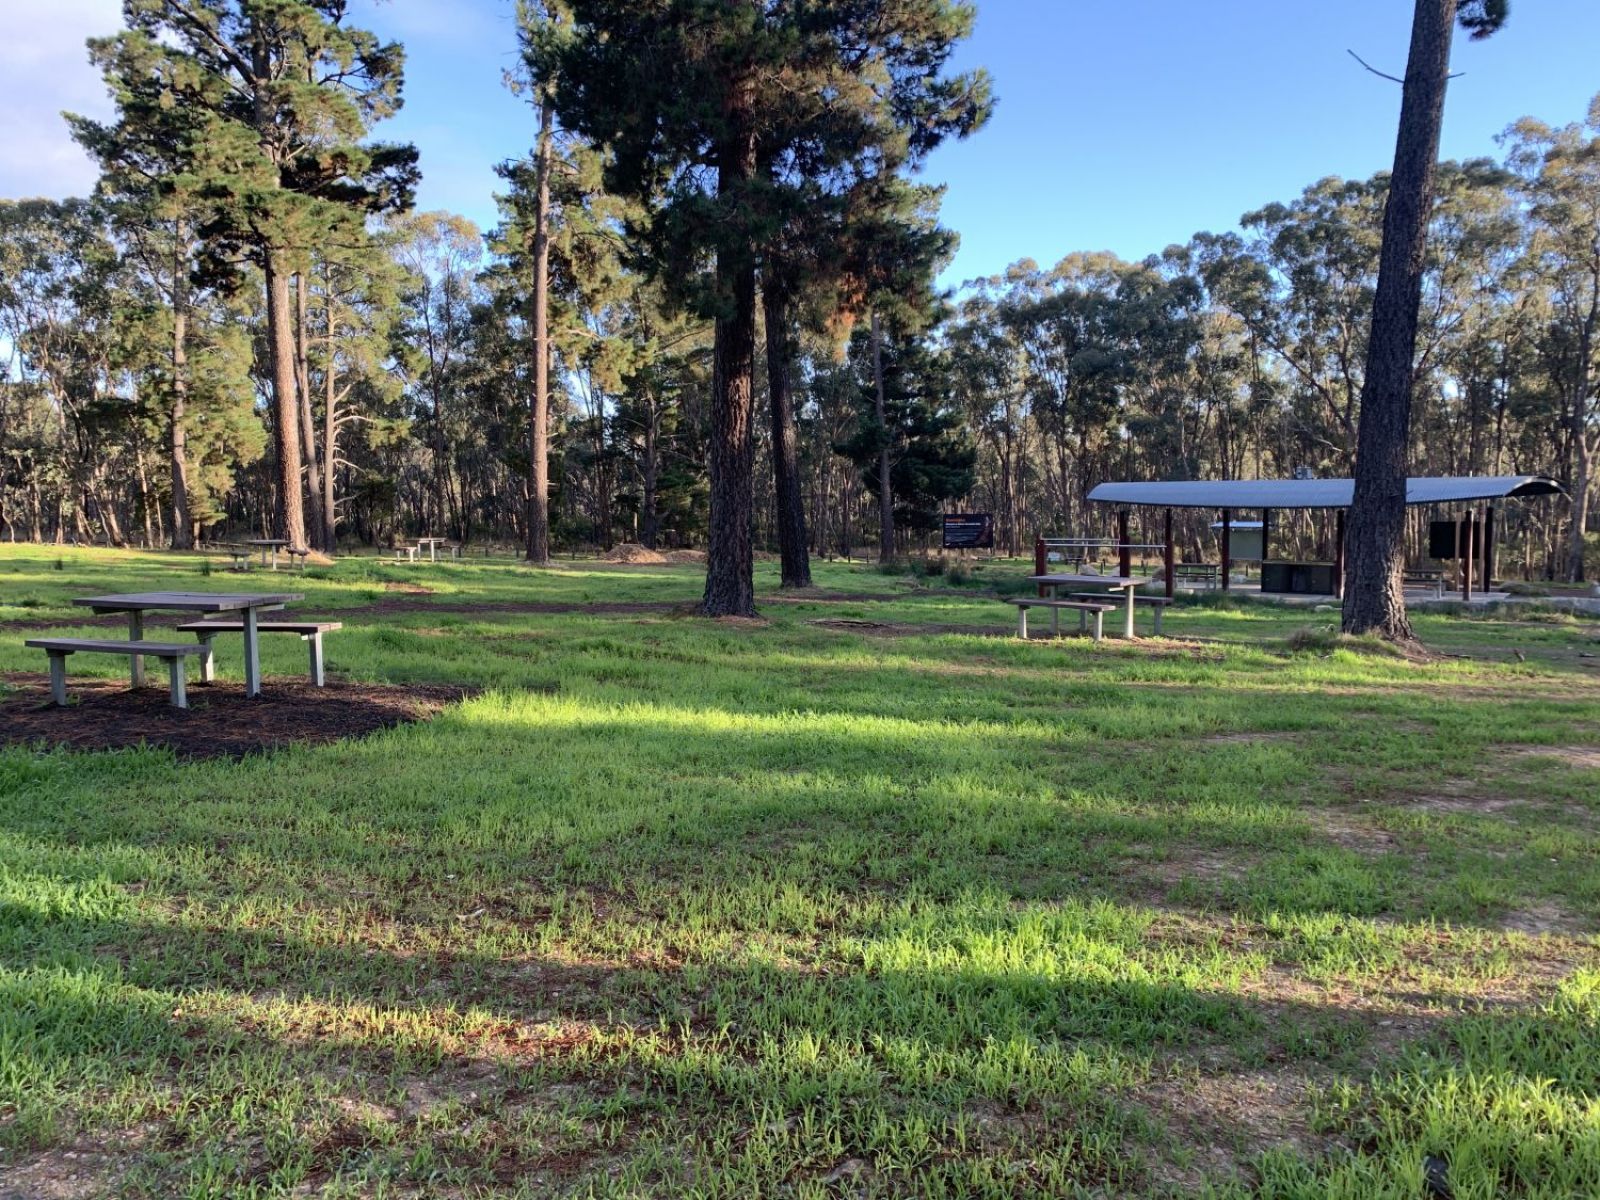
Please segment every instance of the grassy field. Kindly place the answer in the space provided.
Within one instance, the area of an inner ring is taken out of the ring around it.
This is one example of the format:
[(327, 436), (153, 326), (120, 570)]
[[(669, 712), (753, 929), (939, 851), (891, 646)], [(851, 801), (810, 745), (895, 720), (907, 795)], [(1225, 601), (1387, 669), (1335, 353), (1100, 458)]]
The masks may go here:
[[(1430, 1156), (1460, 1200), (1600, 1195), (1600, 624), (1549, 615), (1419, 618), (1423, 640), (1454, 656), (1422, 665), (1292, 636), (1327, 614), (1211, 604), (1174, 608), (1165, 640), (1018, 642), (991, 588), (1016, 588), (1023, 567), (988, 567), (964, 588), (821, 565), (816, 595), (779, 598), (773, 567), (757, 581), (765, 621), (713, 624), (685, 615), (701, 584), (693, 568), (376, 563), (368, 559), (294, 576), (304, 611), (346, 621), (327, 646), (333, 675), (362, 681), (470, 684), (485, 690), (436, 719), (353, 742), (192, 764), (153, 749), (89, 755), (0, 749), (0, 1195), (64, 1197), (1183, 1196), (1418, 1200)], [(191, 557), (0, 547), (0, 672), (43, 670), (26, 629), (76, 627), (70, 596), (117, 590), (238, 588)], [(299, 642), (267, 640), (267, 675), (303, 670)], [(82, 674), (126, 669), (110, 658), (72, 664)]]

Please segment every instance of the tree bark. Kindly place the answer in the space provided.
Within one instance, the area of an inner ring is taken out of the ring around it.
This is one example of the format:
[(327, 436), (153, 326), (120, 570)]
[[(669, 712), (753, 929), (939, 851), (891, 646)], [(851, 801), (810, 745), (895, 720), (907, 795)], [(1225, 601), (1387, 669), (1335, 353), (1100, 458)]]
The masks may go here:
[(882, 357), (882, 333), (879, 314), (874, 310), (871, 315), (870, 328), (875, 394), (875, 413), (884, 441), (879, 457), (879, 561), (886, 563), (894, 559), (894, 529), (889, 432), (887, 424), (886, 397)]
[(1457, 0), (1416, 0), (1393, 170), (1386, 204), (1381, 254), (1359, 418), (1353, 501), (1348, 526), (1348, 577), (1342, 617), (1345, 633), (1373, 633), (1392, 641), (1414, 642), (1403, 595), (1405, 501), (1416, 338), (1428, 224), (1431, 210)]
[(195, 527), (191, 511), (188, 486), (186, 412), (188, 392), (187, 342), (189, 311), (188, 306), (187, 267), (182, 249), (185, 242), (185, 227), (181, 220), (176, 227), (172, 291), (173, 313), (173, 338), (171, 354), (172, 386), (169, 414), (170, 479), (171, 489), (171, 548), (175, 550), (193, 550), (195, 543)]
[(327, 358), (324, 377), (325, 401), (323, 447), (322, 491), (323, 495), (321, 508), (322, 530), (322, 549), (331, 555), (337, 551), (337, 515), (335, 477), (337, 461), (338, 405), (335, 348), (334, 303), (330, 294), (324, 307), (327, 322), (326, 349)]
[[(710, 500), (707, 577), (701, 612), (710, 617), (755, 616), (753, 572), (753, 412), (756, 286), (755, 255), (747, 235), (739, 234), (726, 240), (716, 256), (716, 283), (722, 306), (715, 323), (711, 435), (709, 451)], [(725, 207), (748, 203), (749, 186), (757, 171), (753, 75), (731, 81), (727, 102), (730, 133), (718, 152), (718, 194)]]
[(306, 530), (302, 497), (302, 470), (293, 322), (288, 273), (284, 268), (279, 251), (268, 247), (263, 257), (267, 297), (267, 328), (273, 388), (273, 409), (278, 493), (277, 535), (297, 547), (306, 546)]
[(791, 389), (793, 376), (788, 297), (783, 284), (768, 273), (762, 280), (770, 407), (772, 452), (781, 565), (781, 587), (811, 587), (807, 533), (799, 469)]
[(544, 565), (550, 562), (548, 493), (549, 487), (548, 439), (550, 346), (548, 332), (550, 177), (552, 163), (554, 110), (549, 95), (544, 96), (540, 104), (536, 167), (535, 225), (533, 246), (534, 280), (532, 303), (532, 330), (534, 361), (534, 387), (529, 416), (529, 461), (526, 557), (531, 564)]
[(309, 513), (307, 517), (308, 529), (315, 532), (315, 549), (330, 550), (332, 546), (324, 542), (326, 523), (322, 509), (323, 480), (315, 436), (316, 426), (310, 401), (308, 302), (307, 286), (304, 272), (295, 275), (295, 373), (297, 390), (299, 395), (300, 427)]

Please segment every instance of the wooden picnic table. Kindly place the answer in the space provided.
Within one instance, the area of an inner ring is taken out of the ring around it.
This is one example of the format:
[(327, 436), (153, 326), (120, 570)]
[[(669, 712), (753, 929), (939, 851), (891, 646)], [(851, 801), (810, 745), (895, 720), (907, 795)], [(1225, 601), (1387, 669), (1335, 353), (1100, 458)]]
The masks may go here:
[(1124, 637), (1130, 639), (1136, 638), (1134, 622), (1136, 588), (1149, 581), (1141, 577), (1065, 573), (1030, 575), (1029, 581), (1049, 589), (1052, 597), (1058, 597), (1061, 588), (1103, 588), (1109, 592), (1122, 591), (1126, 595)]
[(268, 555), (270, 550), (270, 568), (275, 571), (277, 564), (278, 550), (289, 545), (288, 539), (268, 538), (259, 538), (257, 539), (248, 539), (246, 544), (260, 548), (262, 565), (268, 566)]
[(416, 538), (416, 544), (419, 550), (425, 546), (429, 553), (430, 561), (437, 561), (437, 547), (450, 545), (450, 540), (446, 538), (429, 536)]
[[(265, 594), (195, 593), (189, 592), (152, 592), (75, 598), (73, 604), (90, 608), (95, 614), (125, 612), (128, 617), (130, 642), (144, 641), (144, 612), (167, 611), (202, 613), (240, 613), (243, 619), (245, 648), (245, 686), (247, 696), (260, 695), (260, 681), (258, 614), (263, 611), (278, 609), (289, 603), (303, 599), (303, 595), (290, 593)], [(132, 687), (139, 688), (144, 684), (143, 656), (134, 655), (131, 660)]]

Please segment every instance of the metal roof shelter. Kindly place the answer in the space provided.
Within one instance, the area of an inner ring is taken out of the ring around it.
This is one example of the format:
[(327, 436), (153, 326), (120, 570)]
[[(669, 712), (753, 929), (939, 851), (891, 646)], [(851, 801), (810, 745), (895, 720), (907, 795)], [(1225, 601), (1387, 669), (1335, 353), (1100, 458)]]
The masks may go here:
[[(1087, 497), (1091, 502), (1181, 508), (1238, 509), (1341, 509), (1351, 507), (1355, 482), (1350, 479), (1283, 480), (1254, 480), (1110, 482), (1097, 485)], [(1452, 503), (1532, 496), (1565, 494), (1559, 482), (1544, 476), (1500, 476), (1496, 477), (1412, 477), (1407, 480), (1407, 504)]]
[[(1333, 510), (1336, 515), (1333, 564), (1280, 564), (1287, 566), (1332, 566), (1333, 594), (1342, 596), (1344, 557), (1344, 511), (1353, 504), (1354, 481), (1350, 479), (1292, 479), (1284, 480), (1211, 480), (1101, 483), (1090, 491), (1088, 501), (1118, 506), (1119, 542), (1127, 544), (1127, 508), (1135, 505), (1166, 508), (1165, 554), (1168, 595), (1172, 595), (1173, 565), (1172, 509), (1180, 508), (1221, 510), (1221, 583), (1226, 590), (1233, 512), (1241, 509), (1262, 511), (1263, 562), (1270, 546), (1271, 515), (1276, 509)], [(1462, 563), (1463, 597), (1470, 598), (1476, 557), (1481, 557), (1483, 581), (1486, 589), (1494, 569), (1494, 502), (1505, 499), (1566, 494), (1560, 482), (1548, 477), (1523, 475), (1484, 477), (1412, 477), (1407, 480), (1407, 505), (1490, 503), (1481, 521), (1475, 514), (1458, 523), (1456, 550)], [(1123, 575), (1128, 573), (1127, 548), (1122, 549)]]

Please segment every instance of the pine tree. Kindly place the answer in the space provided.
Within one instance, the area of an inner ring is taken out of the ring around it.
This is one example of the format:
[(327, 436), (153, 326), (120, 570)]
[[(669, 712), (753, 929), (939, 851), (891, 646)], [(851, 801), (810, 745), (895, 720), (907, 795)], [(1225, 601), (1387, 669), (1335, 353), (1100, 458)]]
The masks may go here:
[(306, 545), (302, 471), (303, 453), (292, 276), (308, 268), (314, 251), (330, 242), (356, 243), (365, 215), (408, 206), (416, 175), (416, 151), (410, 146), (364, 143), (366, 131), (399, 108), (403, 66), (402, 48), (343, 24), (347, 0), (123, 0), (125, 31), (97, 50), (107, 63), (133, 64), (160, 80), (157, 104), (185, 109), (187, 127), (181, 142), (182, 170), (208, 212), (198, 231), (212, 273), (236, 280), (241, 259), (253, 262), (264, 276), (269, 370), (277, 476), (279, 535), (296, 545)]
[(1349, 634), (1374, 633), (1391, 641), (1414, 641), (1403, 597), (1404, 533), (1416, 337), (1454, 23), (1459, 19), (1475, 38), (1487, 37), (1506, 20), (1508, 0), (1467, 0), (1458, 7), (1457, 0), (1416, 0), (1393, 170), (1385, 208), (1383, 240), (1361, 401), (1353, 498), (1347, 532), (1349, 572), (1342, 614), (1342, 629)]
[[(753, 434), (757, 281), (763, 248), (782, 230), (782, 212), (768, 201), (787, 180), (819, 180), (837, 172), (846, 184), (852, 168), (876, 159), (893, 171), (925, 154), (945, 137), (973, 127), (987, 108), (987, 79), (981, 74), (946, 78), (943, 71), (953, 45), (971, 29), (971, 6), (946, 0), (796, 2), (792, 0), (572, 0), (573, 37), (540, 57), (536, 74), (553, 82), (557, 113), (565, 125), (610, 148), (610, 186), (645, 201), (664, 194), (643, 241), (649, 261), (685, 301), (715, 321), (714, 378), (709, 459), (711, 482), (710, 548), (703, 612), (709, 616), (753, 615)], [(708, 258), (715, 262), (708, 278), (700, 268)]]

